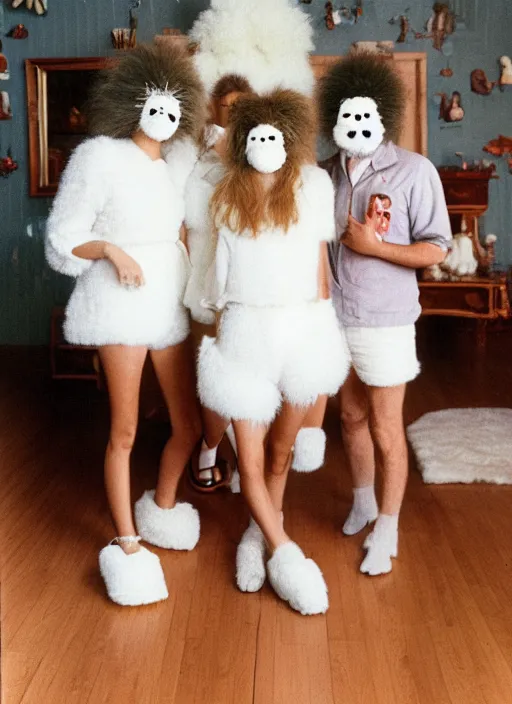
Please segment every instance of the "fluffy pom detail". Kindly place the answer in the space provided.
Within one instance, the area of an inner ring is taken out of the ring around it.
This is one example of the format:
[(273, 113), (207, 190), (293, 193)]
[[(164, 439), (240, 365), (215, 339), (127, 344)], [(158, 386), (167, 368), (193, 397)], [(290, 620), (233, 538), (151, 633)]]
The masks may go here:
[(249, 371), (240, 364), (226, 358), (216, 345), (214, 338), (204, 337), (199, 351), (198, 370), (198, 392), (202, 405), (216, 412), (223, 417), (235, 420), (251, 420), (256, 423), (270, 423), (274, 418), (280, 406), (281, 400), (279, 392), (274, 384), (264, 378)]
[(295, 441), (293, 458), (292, 469), (298, 472), (308, 473), (318, 470), (324, 463), (325, 458), (326, 438), (325, 432), (320, 428), (302, 428), (299, 432)]
[(313, 94), (314, 76), (308, 60), (309, 53), (314, 49), (312, 28), (309, 17), (297, 7), (293, 7), (288, 0), (260, 0), (256, 3), (244, 2), (237, 0), (214, 0), (209, 8), (200, 14), (189, 35), (192, 42), (199, 46), (193, 60), (209, 93), (221, 77), (227, 74), (237, 74), (246, 78), (256, 92), (261, 93), (280, 87), (293, 89), (308, 95)]

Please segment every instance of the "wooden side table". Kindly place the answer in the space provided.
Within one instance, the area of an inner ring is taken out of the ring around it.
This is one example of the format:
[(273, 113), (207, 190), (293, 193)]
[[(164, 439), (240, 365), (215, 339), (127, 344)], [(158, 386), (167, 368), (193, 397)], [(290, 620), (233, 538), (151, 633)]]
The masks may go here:
[(443, 282), (427, 281), (419, 281), (420, 295), (420, 301), (423, 315), (452, 316), (473, 319), (477, 320), (477, 344), (481, 347), (486, 345), (487, 321), (510, 317), (511, 311), (508, 293), (507, 278), (505, 274), (494, 274), (487, 277), (465, 277), (464, 280)]
[(63, 333), (64, 309), (57, 307), (52, 310), (51, 319), (50, 344), (51, 370), (53, 379), (86, 380), (94, 381), (98, 388), (102, 388), (102, 377), (99, 356), (95, 348), (70, 344), (65, 341)]

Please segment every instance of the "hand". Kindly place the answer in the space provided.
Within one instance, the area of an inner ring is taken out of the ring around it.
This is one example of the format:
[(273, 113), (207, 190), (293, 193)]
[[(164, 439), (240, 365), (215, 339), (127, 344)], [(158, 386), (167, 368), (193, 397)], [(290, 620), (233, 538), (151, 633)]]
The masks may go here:
[(113, 265), (116, 269), (119, 281), (123, 285), (129, 287), (139, 287), (145, 284), (142, 270), (138, 263), (129, 255), (120, 248), (115, 245), (107, 244), (105, 248), (105, 256)]
[(379, 257), (382, 251), (383, 246), (383, 242), (378, 239), (375, 234), (379, 224), (379, 215), (375, 212), (372, 217), (366, 216), (365, 223), (361, 223), (349, 214), (347, 228), (340, 241), (352, 250), (360, 254), (368, 256)]

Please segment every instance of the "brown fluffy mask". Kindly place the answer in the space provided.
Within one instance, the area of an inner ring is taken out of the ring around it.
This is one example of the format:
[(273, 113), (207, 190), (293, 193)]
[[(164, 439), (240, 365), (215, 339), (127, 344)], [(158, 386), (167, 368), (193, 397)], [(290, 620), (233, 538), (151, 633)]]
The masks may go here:
[(139, 128), (141, 110), (147, 98), (147, 90), (171, 91), (180, 102), (181, 116), (179, 126), (172, 139), (179, 139), (186, 135), (197, 139), (202, 130), (206, 114), (206, 96), (200, 80), (189, 56), (181, 48), (158, 45), (140, 45), (118, 60), (113, 60), (108, 68), (102, 72), (93, 87), (87, 105), (87, 112), (90, 134), (107, 136), (115, 138), (130, 138)]
[[(293, 90), (277, 90), (265, 96), (251, 95), (243, 96), (232, 107), (227, 135), (226, 158), (227, 173), (215, 191), (211, 205), (216, 226), (225, 225), (236, 232), (250, 231), (255, 238), (264, 227), (281, 228), (286, 231), (298, 220), (296, 197), (297, 187), (300, 183), (300, 170), (303, 165), (314, 162), (314, 152), (316, 129), (316, 121), (311, 101)], [(246, 156), (247, 139), (251, 130), (261, 124), (273, 125), (283, 133), (287, 159), (282, 168), (277, 171), (275, 181), (267, 192), (263, 187), (260, 175), (248, 162)]]
[(406, 97), (405, 85), (394, 69), (391, 60), (368, 52), (356, 52), (342, 59), (334, 65), (320, 82), (319, 99), (322, 132), (330, 139), (337, 122), (341, 103), (346, 99), (358, 97), (370, 97), (376, 102), (385, 131), (385, 139), (395, 141), (399, 139), (403, 126)]

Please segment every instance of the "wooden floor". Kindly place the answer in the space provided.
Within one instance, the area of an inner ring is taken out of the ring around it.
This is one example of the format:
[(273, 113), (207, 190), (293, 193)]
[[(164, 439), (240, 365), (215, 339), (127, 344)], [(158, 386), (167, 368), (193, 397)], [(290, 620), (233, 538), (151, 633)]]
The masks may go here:
[[(340, 528), (349, 507), (350, 486), (333, 407), (328, 416), (329, 451), (326, 468), (315, 475), (291, 477), (285, 516), (289, 533), (323, 569), (330, 590), (330, 608), (326, 616), (302, 618), (277, 599), (267, 585), (259, 595), (239, 594), (232, 579), (236, 546), (248, 517), (241, 498), (225, 493), (203, 498), (184, 487), (183, 496), (194, 501), (201, 513), (202, 533), (199, 548), (187, 555), (159, 550), (171, 596), (163, 604), (133, 609), (118, 607), (108, 601), (97, 569), (97, 554), (112, 535), (102, 485), (102, 457), (108, 426), (106, 397), (86, 384), (52, 385), (47, 376), (46, 358), (36, 351), (8, 351), (0, 353), (0, 505), (2, 574), (2, 704), (337, 704), (512, 704), (512, 488), (480, 485), (425, 487), (413, 466), (402, 517), (400, 555), (391, 575), (371, 579), (358, 573), (363, 536), (343, 538)], [(469, 332), (453, 334), (450, 327), (430, 324), (419, 335), (424, 374), (410, 386), (405, 410), (408, 423), (427, 411), (460, 406), (512, 406), (512, 333), (491, 334), (485, 360), (473, 355), (474, 339)], [(168, 430), (158, 422), (143, 422), (133, 462), (133, 496), (154, 485), (158, 457)]]

